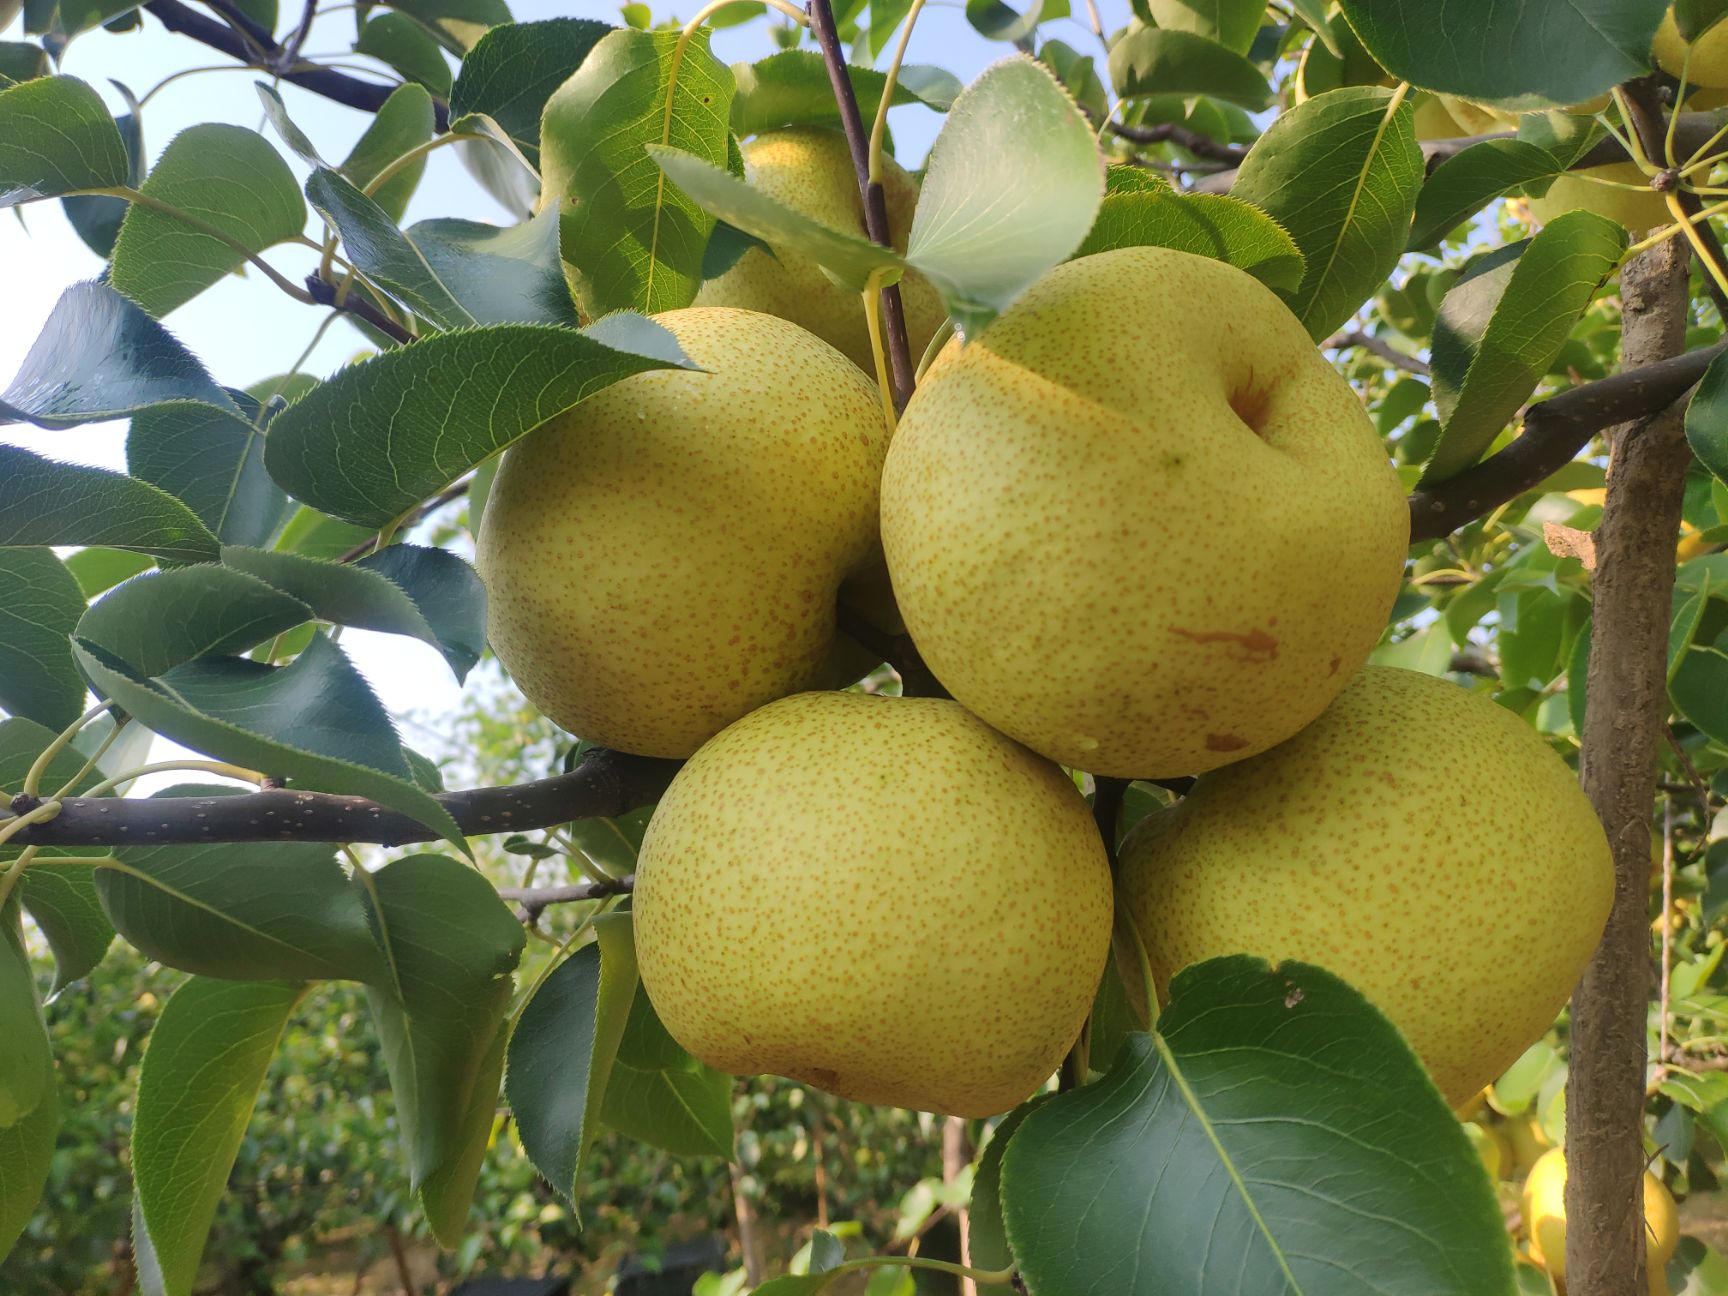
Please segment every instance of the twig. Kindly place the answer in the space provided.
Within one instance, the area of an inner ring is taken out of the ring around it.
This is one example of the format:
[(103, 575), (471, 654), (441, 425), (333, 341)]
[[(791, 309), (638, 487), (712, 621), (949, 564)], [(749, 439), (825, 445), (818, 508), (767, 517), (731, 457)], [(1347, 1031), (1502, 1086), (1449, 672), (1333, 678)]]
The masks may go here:
[(635, 875), (630, 874), (605, 881), (596, 880), (575, 884), (529, 888), (498, 888), (500, 899), (520, 904), (524, 921), (533, 924), (544, 910), (551, 905), (588, 901), (628, 894), (634, 889)]
[[(10, 838), (10, 845), (110, 846), (291, 840), (395, 845), (436, 840), (437, 834), (410, 817), (364, 798), (291, 789), (207, 798), (66, 798), (54, 820), (21, 828)], [(606, 749), (591, 749), (572, 772), (515, 786), (477, 788), (435, 796), (467, 835), (521, 832), (585, 818), (620, 816), (659, 799), (679, 767), (679, 761), (629, 755)]]
[(1162, 123), (1148, 127), (1133, 126), (1111, 121), (1108, 126), (1113, 135), (1137, 144), (1173, 143), (1202, 158), (1232, 166), (1239, 166), (1247, 157), (1248, 149), (1219, 142), (1195, 130), (1175, 123)]
[(301, 19), (283, 47), (282, 55), (284, 66), (292, 66), (298, 61), (302, 48), (316, 17), (318, 0), (305, 0)]
[[(472, 477), (468, 477), (452, 485), (412, 510), (397, 523), (394, 530), (402, 531), (422, 521), (443, 506), (467, 494), (472, 483)], [(352, 562), (374, 551), (384, 537), (381, 533), (354, 546), (337, 558), (338, 564)]]
[[(854, 165), (864, 206), (865, 230), (872, 242), (889, 247), (893, 245), (883, 187), (869, 180), (869, 135), (861, 116), (829, 0), (809, 0), (807, 10), (829, 77)], [(903, 409), (911, 396), (914, 384), (914, 372), (899, 285), (884, 288), (881, 299), (885, 341), (896, 408)]]
[(337, 311), (350, 314), (365, 321), (400, 344), (407, 344), (414, 341), (413, 335), (354, 291), (349, 292), (339, 300), (335, 285), (314, 273), (307, 276), (305, 284), (314, 304), (328, 306)]
[(1498, 453), (1445, 482), (1409, 496), (1412, 541), (1437, 539), (1530, 489), (1569, 462), (1599, 432), (1613, 424), (1647, 418), (1675, 403), (1700, 379), (1711, 361), (1728, 349), (1728, 341), (1698, 349), (1577, 387), (1526, 408), (1523, 433)]
[(1323, 349), (1339, 349), (1359, 347), (1367, 350), (1393, 366), (1410, 373), (1426, 377), (1431, 372), (1428, 363), (1400, 351), (1384, 339), (1361, 330), (1350, 330), (1335, 334), (1320, 344)]
[[(1647, 159), (1654, 165), (1666, 166), (1666, 141), (1667, 121), (1653, 75), (1626, 82), (1622, 87), (1623, 100), (1631, 113), (1633, 127)], [(1681, 189), (1675, 195), (1686, 214), (1695, 220), (1694, 233), (1704, 251), (1719, 268), (1728, 268), (1728, 258), (1714, 230), (1707, 221), (1696, 220), (1704, 205), (1696, 193)], [(1713, 275), (1706, 273), (1704, 279), (1706, 287), (1721, 316), (1728, 321), (1728, 297)], [(1652, 180), (1652, 188), (1657, 190), (1664, 179), (1670, 187), (1674, 181), (1673, 173), (1664, 171)]]

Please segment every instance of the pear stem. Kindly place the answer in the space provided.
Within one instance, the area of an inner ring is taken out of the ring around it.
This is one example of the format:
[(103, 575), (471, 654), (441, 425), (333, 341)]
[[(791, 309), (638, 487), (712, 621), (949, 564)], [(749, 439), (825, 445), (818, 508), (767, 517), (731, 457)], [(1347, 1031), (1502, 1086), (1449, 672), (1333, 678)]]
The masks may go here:
[[(847, 69), (830, 0), (808, 0), (807, 13), (833, 88), (843, 129), (854, 164), (864, 208), (864, 222), (866, 235), (879, 246), (894, 247), (883, 186), (870, 180), (870, 140)], [(882, 318), (896, 410), (903, 410), (914, 389), (913, 366), (899, 285), (891, 285), (882, 290)]]

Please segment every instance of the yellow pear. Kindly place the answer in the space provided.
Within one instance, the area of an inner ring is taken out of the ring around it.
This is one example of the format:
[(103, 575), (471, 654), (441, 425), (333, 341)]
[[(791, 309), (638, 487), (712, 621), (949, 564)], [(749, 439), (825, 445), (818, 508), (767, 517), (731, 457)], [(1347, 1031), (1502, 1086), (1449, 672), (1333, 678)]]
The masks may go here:
[(644, 987), (670, 1034), (695, 1056), (724, 1072), (781, 1074), (857, 1101), (980, 1117), (1013, 1108), (1051, 1075), (1081, 1030), (1106, 962), (1113, 914), (1109, 866), (1086, 804), (1063, 771), (999, 734), (952, 701), (807, 692), (752, 712), (705, 745), (678, 774), (654, 814), (641, 849), (634, 901), (636, 945)]
[(1494, 1128), (1478, 1121), (1467, 1121), (1462, 1123), (1462, 1128), (1477, 1153), (1490, 1180), (1495, 1181), (1501, 1178), (1505, 1170), (1508, 1156), (1506, 1145)]
[(1687, 87), (1728, 88), (1728, 21), (1718, 22), (1704, 32), (1701, 38), (1691, 46), (1690, 63), (1687, 62), (1687, 42), (1681, 37), (1671, 6), (1656, 33), (1652, 51), (1661, 69), (1678, 79), (1684, 70)]
[[(732, 307), (765, 312), (796, 322), (831, 344), (873, 376), (875, 369), (861, 297), (831, 282), (813, 259), (781, 247), (771, 254), (752, 247), (728, 272), (704, 284), (695, 304)], [(820, 127), (798, 127), (767, 133), (742, 146), (747, 178), (753, 187), (821, 224), (857, 235), (863, 232), (863, 209), (848, 143), (840, 132)], [(938, 296), (922, 275), (909, 274), (900, 282), (912, 357), (915, 363), (947, 314)], [(904, 252), (918, 196), (916, 182), (901, 166), (885, 156), (883, 182), (890, 227), (896, 247)]]
[(1353, 984), (1399, 1028), (1450, 1103), (1460, 1105), (1505, 1069), (1552, 1024), (1599, 939), (1613, 895), (1612, 864), (1604, 833), (1567, 765), (1516, 715), (1446, 680), (1406, 670), (1367, 666), (1318, 720), (1279, 748), (1202, 778), (1182, 802), (1141, 822), (1122, 846), (1122, 900), (1146, 942), (1159, 989), (1188, 964), (1236, 953), (1317, 963)]
[(551, 719), (583, 738), (638, 754), (685, 757), (724, 726), (763, 703), (813, 684), (833, 643), (838, 585), (876, 555), (879, 476), (888, 437), (878, 394), (857, 367), (809, 332), (773, 316), (736, 310), (691, 308), (657, 316), (703, 371), (656, 371), (626, 378), (551, 420), (506, 452), (488, 500), (477, 544), (478, 567), (487, 586), (489, 640), (528, 698)]
[(1102, 774), (1149, 778), (1197, 772), (1262, 752), (1304, 727), (1337, 695), (1380, 636), (1400, 580), (1408, 533), (1407, 507), (1382, 443), (1358, 400), (1282, 302), (1251, 276), (1220, 261), (1159, 247), (1131, 247), (1082, 258), (1054, 269), (918, 387), (891, 445), (883, 483), (882, 539), (898, 605), (925, 661), (958, 700), (995, 727), (1060, 763)]
[(1452, 117), (1458, 127), (1458, 136), (1465, 137), (1499, 133), (1508, 130), (1517, 130), (1519, 114), (1446, 94), (1437, 94), (1436, 98)]
[[(1532, 1168), (1521, 1195), (1522, 1211), (1532, 1257), (1558, 1279), (1564, 1279), (1566, 1270), (1565, 1251), (1566, 1222), (1564, 1193), (1568, 1173), (1563, 1150), (1555, 1148), (1546, 1153)], [(1661, 1180), (1647, 1170), (1643, 1176), (1643, 1202), (1647, 1266), (1652, 1294), (1666, 1288), (1657, 1284), (1663, 1269), (1677, 1248), (1679, 1233), (1678, 1211), (1673, 1197)]]
[(1511, 1152), (1511, 1160), (1508, 1167), (1509, 1177), (1515, 1178), (1528, 1172), (1546, 1151), (1554, 1146), (1539, 1121), (1533, 1118), (1519, 1118), (1508, 1122), (1503, 1131), (1506, 1142)]
[(1648, 179), (1635, 163), (1627, 161), (1566, 172), (1555, 178), (1545, 193), (1528, 199), (1531, 214), (1538, 223), (1545, 224), (1562, 214), (1575, 209), (1589, 210), (1619, 223), (1636, 234), (1671, 223), (1672, 219), (1663, 196), (1648, 186)]

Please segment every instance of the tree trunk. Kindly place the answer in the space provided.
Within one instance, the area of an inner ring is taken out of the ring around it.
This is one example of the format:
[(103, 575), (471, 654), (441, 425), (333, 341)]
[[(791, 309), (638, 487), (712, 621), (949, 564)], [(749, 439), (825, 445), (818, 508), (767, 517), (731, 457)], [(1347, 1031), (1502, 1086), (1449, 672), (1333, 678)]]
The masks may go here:
[[(1646, 1291), (1641, 1176), (1644, 1166), (1642, 1131), (1650, 966), (1648, 908), (1650, 819), (1656, 789), (1658, 750), (1667, 717), (1666, 650), (1685, 473), (1690, 456), (1683, 434), (1683, 404), (1677, 404), (1643, 422), (1623, 425), (1609, 432), (1610, 465), (1603, 517), (1595, 533), (1592, 631), (1580, 778), (1613, 847), (1615, 901), (1600, 945), (1572, 999), (1571, 1062), (1567, 1091), (1566, 1273), (1571, 1296), (1625, 1296)], [(1681, 350), (1688, 316), (1687, 255), (1679, 240), (1670, 240), (1633, 258), (1622, 271), (1624, 370), (1660, 362)]]
[[(949, 1116), (943, 1120), (943, 1178), (945, 1183), (953, 1183), (971, 1162), (972, 1150), (967, 1134), (966, 1121), (961, 1117)], [(970, 1264), (969, 1233), (969, 1211), (960, 1208), (956, 1214), (960, 1258), (963, 1264)], [(959, 1284), (959, 1296), (977, 1296), (976, 1284), (969, 1278), (961, 1278)]]
[(729, 1167), (734, 1213), (737, 1225), (740, 1249), (748, 1286), (753, 1288), (762, 1282), (762, 1267), (753, 1211), (742, 1183), (744, 1173), (735, 1161)]

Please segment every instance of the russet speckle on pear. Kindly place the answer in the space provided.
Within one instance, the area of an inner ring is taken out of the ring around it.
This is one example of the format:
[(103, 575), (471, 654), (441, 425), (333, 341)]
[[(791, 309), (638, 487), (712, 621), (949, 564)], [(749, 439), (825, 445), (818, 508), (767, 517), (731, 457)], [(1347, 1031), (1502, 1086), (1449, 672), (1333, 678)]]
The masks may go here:
[(898, 605), (925, 661), (956, 698), (986, 721), (1049, 758), (1093, 773), (1149, 778), (1201, 772), (1272, 747), (1318, 716), (1380, 637), (1400, 582), (1408, 534), (1407, 505), (1382, 443), (1357, 398), (1285, 306), (1253, 277), (1220, 261), (1162, 248), (1134, 247), (1081, 258), (1052, 270), (966, 346), (930, 371), (912, 399), (890, 447), (882, 489), (882, 539)]
[(837, 588), (876, 556), (879, 480), (888, 435), (878, 394), (857, 367), (808, 331), (774, 316), (724, 308), (690, 308), (656, 316), (703, 371), (656, 371), (625, 378), (551, 420), (505, 453), (485, 509), (477, 545), (477, 564), (487, 587), (489, 641), (524, 693), (542, 712), (576, 735), (629, 753), (685, 757), (724, 726), (766, 702), (816, 683), (834, 641)]
[(636, 945), (644, 986), (668, 1032), (696, 1057), (725, 1072), (786, 1075), (853, 1100), (982, 1118), (1014, 1107), (1053, 1073), (1081, 1030), (1107, 959), (1113, 911), (1109, 866), (1087, 806), (1064, 771), (991, 729), (952, 701), (806, 692), (769, 704), (723, 731), (687, 762), (658, 806), (642, 846), (633, 903)]
[(1602, 934), (1613, 895), (1613, 866), (1604, 832), (1570, 769), (1519, 716), (1442, 678), (1369, 665), (1314, 723), (1278, 748), (1203, 776), (1183, 801), (1138, 823), (1123, 844), (1119, 894), (1147, 946), (1159, 992), (1186, 965), (1236, 953), (1317, 963), (1353, 984), (1399, 1028), (1455, 1107), (1497, 1077), (1551, 1026)]
[[(724, 274), (703, 284), (696, 305), (729, 306), (772, 313), (805, 327), (849, 357), (869, 375), (875, 375), (875, 364), (860, 296), (831, 282), (812, 258), (780, 246), (770, 253), (752, 247)], [(750, 186), (807, 217), (840, 231), (863, 234), (863, 210), (854, 165), (846, 140), (839, 131), (821, 127), (799, 127), (768, 132), (741, 146)], [(911, 272), (899, 282), (912, 359), (915, 363), (947, 314), (937, 294), (922, 276)], [(916, 182), (893, 158), (883, 158), (884, 197), (895, 248), (904, 253), (918, 197)]]

